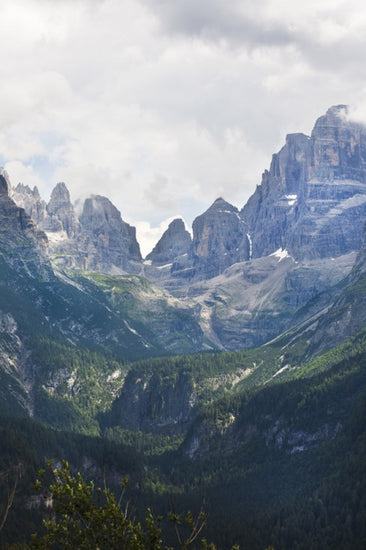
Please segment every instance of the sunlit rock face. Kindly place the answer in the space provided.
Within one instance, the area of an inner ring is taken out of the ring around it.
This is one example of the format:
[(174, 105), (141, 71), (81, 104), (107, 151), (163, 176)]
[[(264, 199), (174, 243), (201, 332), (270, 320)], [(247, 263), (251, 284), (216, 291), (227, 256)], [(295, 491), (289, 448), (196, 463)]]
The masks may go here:
[[(61, 183), (56, 186), (47, 205), (40, 197), (38, 191), (19, 184), (11, 193), (49, 237), (52, 262), (59, 268), (68, 267), (117, 275), (126, 273), (140, 275), (169, 291), (176, 298), (187, 300), (208, 343), (222, 349), (234, 349), (258, 346), (292, 326), (299, 315), (304, 320), (309, 302), (343, 280), (350, 272), (362, 243), (363, 228), (366, 217), (366, 127), (351, 120), (346, 106), (339, 105), (331, 108), (318, 119), (310, 136), (299, 133), (288, 135), (282, 149), (273, 156), (269, 170), (264, 172), (261, 183), (241, 211), (220, 197), (206, 211), (194, 220), (192, 239), (181, 219), (174, 220), (146, 259), (142, 260), (134, 228), (124, 222), (119, 211), (107, 198), (98, 195), (87, 198), (74, 211), (66, 185)], [(3, 173), (0, 182), (0, 198), (11, 186)], [(326, 306), (320, 301), (316, 307), (313, 302), (308, 311), (315, 314)], [(359, 258), (357, 266), (360, 273), (365, 265)], [(335, 333), (339, 335), (345, 326), (342, 322)]]
[(348, 119), (347, 108), (341, 105), (330, 108), (325, 115), (318, 119), (310, 137), (300, 134), (287, 135), (285, 146), (273, 157), (270, 169), (263, 174), (262, 181), (241, 212), (243, 218), (248, 225), (253, 243), (253, 257), (260, 257), (271, 253), (280, 248), (285, 249), (296, 259), (334, 257), (359, 249), (362, 241), (362, 231), (366, 213), (366, 127)]
[(141, 260), (140, 248), (137, 242), (135, 229), (122, 220), (120, 212), (106, 197), (98, 196), (89, 197), (83, 201), (79, 219), (70, 198), (69, 192), (65, 184), (61, 182), (56, 185), (52, 192), (48, 204), (42, 200), (36, 187), (32, 191), (27, 185), (19, 184), (12, 191), (12, 195), (17, 204), (23, 207), (41, 229), (45, 231), (50, 242), (50, 249), (54, 262), (60, 266), (64, 266), (106, 272), (139, 272)]
[(196, 275), (200, 275), (202, 279), (209, 279), (221, 273), (228, 267), (234, 263), (249, 259), (250, 255), (250, 245), (247, 233), (247, 227), (240, 216), (237, 208), (227, 202), (219, 197), (205, 213), (195, 219), (193, 223), (193, 235), (192, 254)]
[(0, 280), (3, 276), (9, 285), (12, 277), (8, 275), (8, 268), (23, 276), (34, 278), (44, 281), (52, 278), (53, 274), (48, 255), (48, 240), (44, 232), (40, 230), (23, 208), (18, 207), (15, 203), (9, 196), (9, 192), (11, 188), (6, 172), (1, 169), (0, 176), (0, 259), (2, 267)]
[(79, 219), (81, 230), (78, 240), (79, 251), (83, 250), (87, 269), (109, 272), (114, 267), (126, 271), (134, 271), (133, 262), (139, 262), (142, 260), (139, 246), (136, 239), (136, 233), (135, 228), (123, 221), (120, 213), (114, 205), (105, 197), (97, 195), (90, 197), (85, 200), (82, 213)]
[(50, 222), (47, 210), (47, 205), (46, 201), (42, 199), (36, 186), (32, 189), (27, 185), (20, 183), (14, 188), (11, 188), (10, 192), (10, 196), (19, 207), (22, 207), (37, 225), (42, 228)]
[(57, 230), (64, 230), (69, 238), (77, 236), (80, 231), (80, 226), (72, 204), (70, 199), (70, 195), (65, 183), (61, 182), (56, 185), (52, 192), (50, 200), (47, 206), (47, 211), (50, 218), (50, 229)]
[[(27, 213), (39, 227), (48, 233), (64, 233), (64, 237), (71, 238), (75, 237), (80, 231), (80, 226), (71, 201), (69, 192), (64, 182), (59, 182), (52, 191), (48, 204), (42, 199), (36, 186), (32, 189), (27, 185), (20, 183), (13, 189), (11, 189), (11, 196), (18, 206), (24, 208)], [(55, 239), (50, 235), (51, 241)]]

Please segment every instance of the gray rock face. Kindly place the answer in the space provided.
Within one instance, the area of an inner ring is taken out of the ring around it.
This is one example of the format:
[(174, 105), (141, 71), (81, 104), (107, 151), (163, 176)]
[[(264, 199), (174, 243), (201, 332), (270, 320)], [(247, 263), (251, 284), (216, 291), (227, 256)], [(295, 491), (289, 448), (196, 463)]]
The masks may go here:
[(8, 175), (4, 169), (0, 167), (0, 194), (3, 194), (8, 195), (11, 187)]
[[(76, 236), (80, 230), (80, 226), (70, 199), (69, 191), (64, 183), (58, 183), (52, 191), (50, 200), (48, 204), (42, 199), (36, 186), (32, 189), (27, 185), (20, 183), (12, 190), (11, 196), (18, 206), (24, 208), (27, 213), (40, 228), (49, 233), (59, 233), (64, 232), (68, 238), (72, 238)], [(52, 234), (50, 236), (52, 241)]]
[(11, 197), (18, 206), (24, 209), (27, 213), (38, 226), (43, 229), (46, 226), (50, 224), (49, 216), (47, 210), (47, 203), (42, 199), (36, 186), (32, 189), (27, 185), (20, 183), (11, 191)]
[(366, 183), (366, 145), (365, 141), (366, 131), (365, 126), (351, 121), (347, 118), (348, 112), (347, 106), (343, 105), (339, 105), (330, 108), (325, 115), (319, 118), (316, 122), (311, 137), (313, 159), (310, 171), (310, 179), (315, 178), (321, 181), (348, 180), (353, 180)]
[(221, 273), (228, 267), (234, 263), (244, 260), (248, 260), (250, 256), (250, 246), (249, 239), (247, 235), (247, 227), (239, 215), (238, 210), (233, 206), (219, 197), (205, 213), (195, 219), (193, 223), (193, 232), (192, 255), (196, 275), (203, 279), (209, 279)]
[(0, 194), (0, 260), (3, 265), (3, 274), (5, 277), (7, 265), (19, 273), (44, 281), (52, 278), (53, 274), (48, 257), (48, 241), (44, 232), (39, 229), (28, 215), (23, 208), (19, 208), (9, 196), (8, 193), (10, 186), (9, 182), (4, 175), (0, 175), (0, 184), (2, 191)]
[(61, 182), (56, 185), (51, 194), (50, 200), (47, 206), (47, 210), (50, 220), (49, 219), (50, 226), (49, 230), (54, 231), (60, 231), (64, 230), (69, 238), (75, 237), (80, 231), (80, 225), (78, 221), (72, 204), (70, 199), (70, 195), (65, 183)]
[(53, 190), (48, 205), (42, 200), (36, 187), (32, 190), (27, 186), (20, 184), (12, 191), (12, 195), (17, 204), (22, 206), (39, 227), (45, 231), (50, 241), (50, 249), (55, 261), (58, 265), (105, 272), (110, 272), (116, 269), (133, 273), (140, 272), (141, 256), (139, 246), (136, 239), (135, 229), (123, 221), (119, 212), (107, 198), (99, 196), (92, 197), (85, 200), (80, 218), (78, 219), (71, 201), (69, 191), (63, 182), (57, 184)]
[[(191, 284), (199, 281), (212, 279), (223, 272), (226, 268), (235, 263), (250, 259), (251, 247), (246, 225), (239, 214), (238, 209), (219, 197), (206, 212), (196, 218), (193, 223), (193, 238), (191, 243), (187, 231), (180, 249), (176, 248), (173, 241), (174, 235), (172, 231), (162, 237), (163, 243), (159, 243), (158, 253), (162, 250), (161, 245), (170, 250), (170, 254), (165, 253), (161, 257), (161, 264), (166, 263), (166, 269), (159, 272), (146, 268), (145, 271), (146, 275), (178, 295)], [(179, 230), (179, 235), (182, 235), (183, 226), (174, 225), (172, 229)], [(170, 262), (162, 261), (162, 257), (169, 258)], [(174, 256), (175, 251), (180, 251), (179, 255)], [(155, 258), (155, 250), (151, 259)]]
[(233, 350), (257, 347), (272, 339), (298, 322), (299, 310), (302, 314), (301, 321), (325, 308), (324, 303), (315, 303), (310, 311), (305, 311), (308, 302), (320, 293), (339, 283), (352, 268), (355, 257), (355, 252), (335, 260), (327, 259), (296, 262), (289, 256), (277, 254), (235, 264), (226, 269), (223, 274), (212, 279), (193, 284), (189, 290), (189, 296), (198, 306), (202, 331), (218, 348)]
[(107, 198), (98, 195), (85, 199), (83, 210), (79, 219), (81, 227), (81, 231), (77, 241), (79, 252), (84, 258), (84, 269), (108, 272), (114, 267), (131, 272), (137, 271), (134, 263), (142, 261), (140, 249), (136, 239), (136, 229), (123, 221), (120, 213), (114, 205)]
[(187, 255), (191, 252), (190, 251), (192, 240), (190, 235), (186, 229), (182, 219), (175, 219), (170, 224), (168, 228), (164, 233), (152, 251), (146, 256), (146, 260), (150, 260), (155, 265), (163, 265), (174, 261), (177, 257)]
[(273, 155), (270, 171), (263, 174), (262, 182), (243, 209), (242, 214), (249, 227), (249, 231), (253, 242), (253, 257), (259, 257), (270, 254), (280, 248), (288, 250), (291, 255), (297, 259), (335, 257), (360, 248), (362, 231), (366, 213), (366, 127), (348, 120), (346, 106), (337, 106), (329, 109), (326, 114), (318, 119), (310, 138), (301, 133), (287, 136), (285, 145), (278, 154)]

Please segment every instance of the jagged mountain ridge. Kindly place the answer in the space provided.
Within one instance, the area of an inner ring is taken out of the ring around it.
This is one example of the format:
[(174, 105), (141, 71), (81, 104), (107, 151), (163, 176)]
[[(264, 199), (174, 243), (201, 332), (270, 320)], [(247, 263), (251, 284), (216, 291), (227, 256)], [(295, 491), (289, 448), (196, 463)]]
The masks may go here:
[(351, 270), (362, 240), (363, 225), (366, 218), (366, 172), (365, 127), (348, 119), (346, 106), (331, 107), (325, 115), (319, 118), (310, 137), (300, 134), (287, 135), (285, 146), (273, 157), (270, 169), (263, 174), (262, 181), (241, 211), (219, 197), (207, 211), (194, 220), (192, 239), (181, 220), (174, 220), (145, 261), (141, 257), (134, 228), (125, 223), (118, 211), (107, 198), (98, 196), (87, 198), (82, 205), (77, 218), (65, 185), (58, 183), (47, 206), (39, 196), (38, 190), (18, 185), (12, 195), (37, 217), (39, 225), (45, 229), (50, 241), (51, 258), (58, 269), (68, 267), (114, 274), (132, 273), (141, 276), (166, 289), (186, 305), (195, 309), (200, 328), (210, 344), (222, 349), (232, 350), (260, 345), (290, 327), (299, 310), (319, 293), (340, 282)]
[[(19, 408), (60, 429), (98, 429), (96, 417), (100, 399), (112, 405), (109, 429), (142, 430), (144, 439), (162, 433), (186, 436), (179, 452), (185, 455), (190, 467), (194, 458), (200, 478), (206, 472), (216, 501), (222, 479), (222, 464), (241, 494), (230, 493), (231, 515), (243, 510), (242, 495), (247, 494), (247, 486), (240, 477), (241, 468), (262, 477), (263, 457), (275, 458), (270, 478), (255, 486), (268, 500), (268, 485), (274, 493), (279, 488), (277, 504), (281, 509), (283, 479), (288, 483), (287, 456), (300, 455), (293, 477), (303, 477), (307, 453), (319, 448), (319, 454), (306, 472), (313, 479), (322, 455), (322, 466), (328, 471), (329, 462), (323, 447), (331, 440), (329, 451), (345, 455), (344, 438), (357, 413), (365, 412), (364, 339), (362, 353), (333, 359), (327, 366), (332, 372), (324, 372), (321, 364), (311, 366), (322, 375), (300, 385), (298, 378), (308, 366), (302, 362), (303, 350), (321, 343), (331, 346), (364, 326), (366, 253), (365, 237), (352, 271), (356, 250), (351, 236), (344, 249), (334, 242), (335, 257), (324, 256), (320, 244), (312, 254), (299, 258), (284, 239), (279, 248), (267, 255), (253, 257), (252, 238), (238, 229), (235, 237), (243, 238), (250, 256), (234, 262), (236, 248), (224, 248), (231, 231), (208, 223), (215, 208), (230, 219), (241, 219), (240, 212), (219, 200), (201, 227), (208, 228), (196, 261), (191, 251), (178, 250), (182, 261), (190, 261), (188, 277), (175, 274), (185, 283), (178, 288), (187, 298), (170, 303), (171, 296), (136, 275), (108, 275), (78, 271), (53, 271), (47, 253), (47, 239), (22, 209), (16, 207), (7, 195), (8, 183), (3, 175), (0, 180), (0, 220), (2, 224), (0, 286), (0, 390), (2, 411), (19, 415)], [(302, 327), (295, 327), (298, 343), (291, 333), (262, 349), (234, 354), (203, 354), (199, 356), (159, 360), (132, 366), (129, 372), (107, 355), (105, 370), (101, 370), (96, 356), (86, 353), (93, 342), (99, 350), (140, 350), (162, 338), (156, 351), (184, 352), (203, 347), (203, 334), (218, 346), (236, 348), (256, 345), (259, 333), (266, 340), (292, 323), (297, 316), (306, 319)], [(82, 420), (76, 425), (69, 421), (79, 413), (76, 406), (84, 401), (92, 402), (94, 425)], [(175, 250), (170, 254), (171, 266), (158, 267), (137, 262), (142, 269), (166, 273), (164, 284), (172, 280)], [(212, 246), (223, 265), (218, 263), (206, 280), (204, 264)], [(356, 214), (345, 207), (335, 216), (340, 222)], [(95, 236), (108, 232), (103, 215)], [(350, 273), (334, 293), (329, 287), (342, 279), (345, 273)], [(71, 259), (75, 240), (65, 237)], [(297, 378), (293, 384), (270, 384), (285, 379)], [(51, 349), (49, 361), (42, 364), (46, 347)], [(176, 343), (183, 334), (187, 335), (186, 347)], [(186, 301), (196, 305), (190, 310), (180, 308)], [(85, 355), (82, 368), (74, 361)], [(42, 395), (43, 399), (31, 399), (31, 392)], [(173, 467), (177, 476), (181, 465), (178, 461)], [(248, 399), (247, 388), (257, 389)], [(32, 339), (46, 336), (35, 346)], [(330, 477), (330, 488), (334, 493), (334, 478)], [(63, 226), (53, 234), (67, 233)], [(280, 480), (276, 469), (282, 462)], [(225, 268), (226, 255), (232, 264)], [(167, 304), (174, 310), (169, 318)], [(105, 258), (103, 270), (110, 268)], [(199, 314), (201, 326), (194, 322)], [(316, 503), (319, 498), (317, 481)], [(66, 363), (68, 353), (72, 362)], [(351, 511), (356, 505), (353, 497)], [(274, 238), (271, 246), (278, 246)]]
[[(61, 387), (66, 388), (68, 398), (86, 390), (85, 375), (95, 362), (107, 365), (117, 360), (123, 363), (142, 357), (199, 351), (204, 348), (203, 336), (193, 308), (170, 296), (167, 292), (136, 276), (115, 277), (80, 273), (73, 277), (53, 269), (48, 254), (48, 240), (46, 234), (39, 229), (23, 208), (18, 207), (8, 195), (9, 184), (6, 174), (2, 173), (0, 177), (0, 393), (2, 400), (1, 411), (17, 411), (40, 417), (46, 396), (41, 391), (51, 394), (59, 392)], [(121, 370), (97, 373), (97, 387), (108, 389), (115, 378), (107, 379)], [(59, 353), (72, 358), (77, 354), (82, 358), (76, 362), (73, 358), (68, 365), (59, 360)], [(89, 366), (84, 368), (84, 360)]]
[(139, 246), (137, 242), (135, 229), (122, 220), (120, 213), (114, 205), (107, 198), (98, 195), (89, 197), (84, 201), (79, 218), (71, 201), (69, 191), (64, 183), (60, 182), (56, 185), (51, 194), (48, 204), (42, 200), (36, 187), (32, 191), (27, 185), (19, 184), (11, 192), (11, 196), (17, 204), (25, 209), (41, 229), (45, 231), (49, 240), (51, 253), (56, 264), (65, 267), (71, 267), (108, 273), (113, 272), (120, 273), (124, 272), (135, 273), (141, 269), (134, 264), (140, 264), (142, 259)]
[(192, 244), (192, 240), (190, 235), (186, 228), (183, 220), (178, 218), (172, 221), (169, 226), (151, 252), (146, 257), (147, 262), (153, 263), (156, 265), (161, 265), (168, 264), (174, 261), (179, 257), (188, 255)]
[[(291, 134), (286, 137), (286, 143), (279, 153), (273, 155), (270, 170), (264, 172), (261, 183), (240, 211), (220, 197), (207, 211), (195, 219), (192, 226), (192, 240), (181, 219), (174, 221), (146, 259), (153, 265), (160, 268), (164, 264), (169, 264), (169, 276), (176, 281), (182, 278), (182, 284), (213, 278), (235, 263), (270, 255), (279, 249), (285, 249), (297, 260), (340, 256), (359, 249), (362, 241), (362, 233), (366, 210), (366, 127), (349, 119), (346, 106), (338, 105), (331, 108), (317, 120), (310, 137), (303, 134)], [(102, 272), (112, 272), (114, 268), (136, 273), (141, 267), (142, 260), (134, 229), (123, 221), (117, 209), (104, 197), (90, 197), (85, 200), (78, 219), (71, 203), (69, 193), (64, 183), (59, 183), (53, 191), (48, 205), (40, 198), (38, 190), (20, 184), (11, 192), (16, 203), (24, 208), (40, 227), (48, 232), (51, 241), (60, 241), (62, 237), (51, 234), (64, 231), (69, 239), (79, 236), (75, 244), (76, 266), (83, 268), (85, 263)], [(60, 259), (62, 247), (54, 245)], [(160, 278), (150, 269), (147, 276)], [(89, 251), (86, 241), (93, 244)]]
[(260, 257), (271, 253), (278, 248), (286, 249), (295, 259), (335, 257), (360, 248), (366, 209), (366, 127), (347, 119), (347, 108), (341, 105), (330, 108), (325, 115), (318, 119), (310, 137), (300, 134), (292, 134), (287, 136), (285, 145), (278, 154), (273, 155), (270, 171), (265, 171), (260, 185), (242, 210), (242, 215), (248, 224), (253, 243), (253, 257)]

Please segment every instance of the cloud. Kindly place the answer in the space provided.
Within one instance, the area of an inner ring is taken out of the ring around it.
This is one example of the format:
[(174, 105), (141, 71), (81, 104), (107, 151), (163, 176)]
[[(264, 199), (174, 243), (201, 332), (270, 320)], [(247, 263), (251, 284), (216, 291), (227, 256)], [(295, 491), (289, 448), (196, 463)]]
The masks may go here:
[(363, 93), (356, 103), (349, 107), (347, 111), (344, 115), (347, 119), (360, 124), (366, 125), (366, 86), (362, 91)]
[(18, 161), (13, 161), (5, 164), (5, 169), (9, 176), (12, 187), (16, 187), (18, 183), (23, 183), (27, 185), (32, 188), (35, 186), (37, 186), (41, 192), (43, 183), (42, 180), (36, 172), (35, 174), (33, 167), (25, 165)]

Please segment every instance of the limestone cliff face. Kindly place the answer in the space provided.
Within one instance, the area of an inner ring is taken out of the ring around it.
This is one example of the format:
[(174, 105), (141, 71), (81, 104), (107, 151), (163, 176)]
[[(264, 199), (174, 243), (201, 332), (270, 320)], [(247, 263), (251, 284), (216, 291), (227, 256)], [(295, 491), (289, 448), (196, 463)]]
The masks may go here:
[[(19, 273), (42, 280), (49, 280), (53, 275), (47, 254), (48, 252), (48, 241), (44, 232), (39, 229), (23, 208), (19, 208), (9, 196), (10, 184), (6, 172), (1, 171), (0, 176), (0, 260), (4, 265), (10, 267)], [(4, 268), (4, 275), (7, 270)]]
[(134, 272), (133, 262), (141, 262), (142, 259), (139, 246), (136, 239), (136, 233), (135, 228), (123, 221), (120, 213), (114, 205), (105, 197), (97, 195), (89, 198), (85, 200), (83, 210), (79, 219), (81, 227), (81, 232), (77, 239), (79, 252), (84, 256), (84, 267), (87, 269), (108, 272), (114, 267), (118, 268), (125, 271)]
[(80, 226), (72, 204), (70, 199), (70, 195), (65, 183), (61, 182), (56, 185), (51, 194), (50, 200), (47, 206), (47, 210), (50, 220), (50, 225), (49, 229), (55, 231), (60, 231), (64, 230), (69, 238), (77, 236), (80, 231)]
[(168, 264), (180, 256), (188, 255), (190, 252), (191, 244), (192, 240), (190, 235), (186, 229), (182, 219), (175, 219), (170, 224), (168, 228), (164, 233), (152, 251), (152, 252), (147, 255), (146, 260), (150, 260), (153, 264), (158, 265)]
[(247, 233), (247, 227), (239, 215), (238, 210), (233, 206), (219, 197), (205, 213), (195, 219), (193, 223), (193, 233), (192, 254), (196, 275), (200, 275), (204, 279), (209, 279), (221, 273), (233, 263), (249, 259), (250, 253), (250, 245)]
[(310, 169), (310, 179), (315, 178), (320, 181), (349, 180), (353, 180), (366, 183), (366, 141), (365, 143), (366, 131), (365, 126), (354, 122), (348, 119), (348, 108), (344, 105), (338, 105), (329, 109), (326, 114), (317, 120), (311, 135), (312, 153), (312, 163)]
[(36, 186), (32, 189), (27, 185), (20, 183), (11, 191), (11, 196), (18, 206), (24, 208), (27, 213), (40, 228), (49, 233), (52, 241), (55, 234), (65, 233), (65, 237), (72, 238), (76, 236), (81, 228), (71, 202), (69, 192), (65, 184), (61, 182), (56, 185), (51, 194), (50, 200), (48, 204), (42, 199)]
[(27, 185), (20, 183), (10, 191), (10, 196), (19, 207), (23, 208), (36, 224), (41, 228), (48, 224), (47, 202), (42, 199), (36, 186), (32, 189)]
[(208, 280), (220, 274), (228, 267), (234, 263), (250, 259), (251, 247), (246, 225), (239, 214), (238, 209), (219, 197), (206, 212), (196, 218), (193, 223), (193, 240), (185, 229), (182, 220), (174, 220), (155, 248), (146, 258), (155, 266), (157, 266), (159, 271), (145, 268), (145, 273), (154, 280), (158, 281), (168, 288), (179, 293), (179, 289), (197, 281)]
[(71, 201), (69, 191), (63, 182), (57, 184), (53, 190), (48, 204), (42, 200), (36, 187), (32, 191), (27, 185), (19, 184), (12, 191), (12, 195), (17, 204), (23, 207), (27, 213), (41, 229), (45, 230), (50, 242), (50, 251), (57, 265), (100, 271), (108, 273), (117, 270), (134, 273), (140, 271), (141, 256), (139, 246), (137, 242), (135, 229), (122, 220), (120, 212), (116, 208), (107, 198), (99, 196), (90, 197), (84, 201), (81, 215), (78, 219)]
[(286, 144), (273, 158), (270, 169), (263, 174), (262, 182), (243, 209), (242, 214), (249, 227), (249, 231), (253, 242), (253, 257), (259, 257), (270, 254), (280, 248), (288, 250), (291, 255), (297, 259), (321, 258), (338, 256), (360, 248), (363, 225), (366, 215), (366, 127), (351, 121), (347, 118), (347, 110), (345, 106), (336, 106), (329, 109), (325, 115), (319, 118), (310, 137), (300, 134), (287, 135)]

